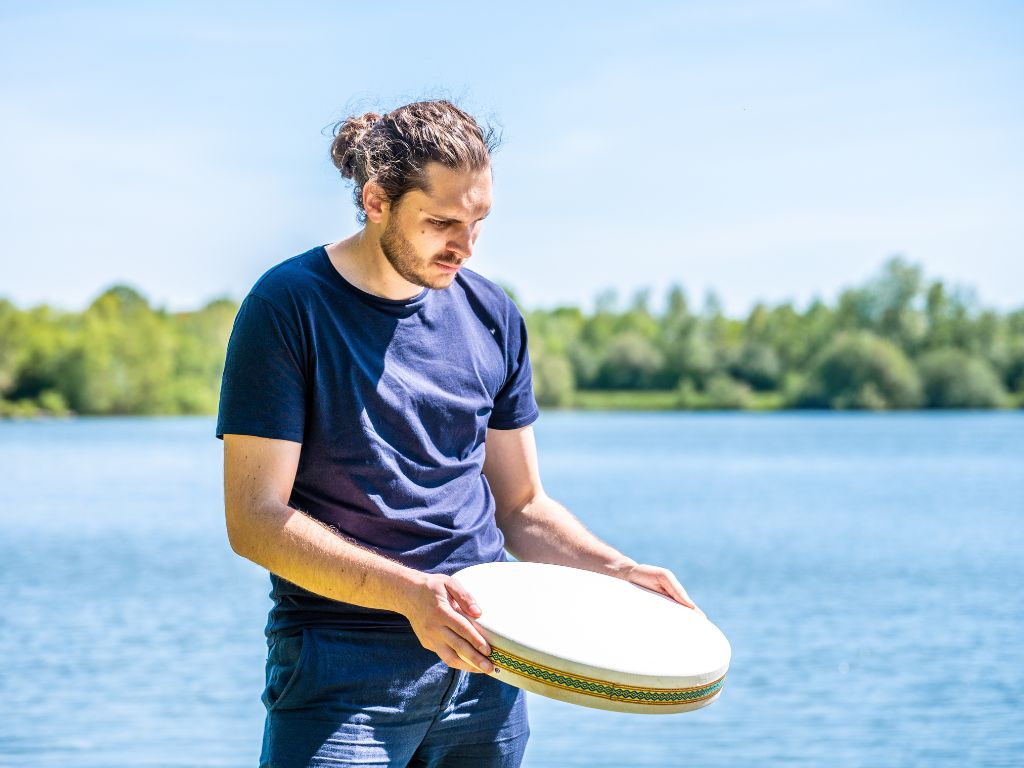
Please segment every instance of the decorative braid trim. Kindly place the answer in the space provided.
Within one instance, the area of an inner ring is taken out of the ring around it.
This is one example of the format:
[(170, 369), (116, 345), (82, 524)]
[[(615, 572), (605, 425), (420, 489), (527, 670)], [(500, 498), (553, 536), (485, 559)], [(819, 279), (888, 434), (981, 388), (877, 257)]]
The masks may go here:
[(709, 684), (689, 688), (669, 689), (625, 686), (607, 681), (570, 674), (532, 662), (492, 646), (490, 658), (497, 666), (543, 683), (560, 688), (614, 701), (641, 703), (653, 705), (669, 705), (700, 701), (718, 693), (724, 682), (724, 676)]

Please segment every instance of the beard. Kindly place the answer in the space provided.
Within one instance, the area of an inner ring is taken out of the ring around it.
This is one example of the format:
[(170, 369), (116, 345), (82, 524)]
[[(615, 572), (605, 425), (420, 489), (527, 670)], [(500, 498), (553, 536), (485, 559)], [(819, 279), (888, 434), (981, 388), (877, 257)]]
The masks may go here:
[(460, 260), (447, 258), (445, 254), (440, 254), (432, 259), (425, 260), (418, 256), (413, 246), (398, 228), (394, 217), (391, 217), (380, 238), (380, 248), (394, 270), (404, 279), (412, 284), (433, 289), (442, 289), (448, 287), (453, 279), (453, 275), (438, 274), (434, 275), (430, 273), (430, 264), (435, 260), (450, 264), (457, 264)]

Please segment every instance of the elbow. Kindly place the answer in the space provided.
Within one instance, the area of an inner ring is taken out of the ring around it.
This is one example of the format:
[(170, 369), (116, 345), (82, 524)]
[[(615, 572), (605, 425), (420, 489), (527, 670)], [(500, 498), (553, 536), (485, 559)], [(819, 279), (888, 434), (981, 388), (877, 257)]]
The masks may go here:
[(252, 545), (253, 537), (251, 531), (251, 525), (247, 524), (246, 516), (232, 504), (225, 504), (225, 519), (226, 529), (229, 545), (234, 553), (244, 558), (252, 560)]
[(250, 559), (248, 553), (248, 540), (239, 530), (235, 525), (227, 524), (227, 535), (229, 544), (233, 552), (237, 555)]
[(238, 555), (247, 559), (251, 559), (248, 554), (248, 550), (246, 540), (234, 529), (229, 526), (227, 531), (229, 544), (233, 552)]
[(542, 489), (515, 499), (511, 499), (496, 505), (495, 518), (497, 526), (504, 531), (507, 526), (511, 526), (522, 522), (528, 511), (546, 497)]
[(503, 505), (496, 505), (494, 514), (497, 527), (504, 532), (514, 519), (519, 510)]

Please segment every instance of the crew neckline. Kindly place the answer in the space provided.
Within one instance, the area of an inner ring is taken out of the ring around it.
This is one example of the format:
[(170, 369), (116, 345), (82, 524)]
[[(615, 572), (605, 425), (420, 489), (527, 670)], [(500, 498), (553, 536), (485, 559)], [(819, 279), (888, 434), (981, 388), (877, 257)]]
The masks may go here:
[(326, 249), (326, 243), (318, 247), (324, 266), (343, 287), (367, 303), (396, 308), (411, 307), (418, 305), (426, 299), (431, 289), (426, 287), (416, 296), (406, 299), (391, 299), (367, 292), (358, 287), (346, 279), (333, 264)]

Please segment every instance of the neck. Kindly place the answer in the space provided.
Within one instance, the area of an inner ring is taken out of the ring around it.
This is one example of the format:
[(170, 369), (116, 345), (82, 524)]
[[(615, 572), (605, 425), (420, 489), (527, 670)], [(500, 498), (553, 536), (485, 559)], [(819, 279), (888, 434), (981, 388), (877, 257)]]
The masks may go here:
[(422, 291), (422, 287), (409, 282), (400, 276), (393, 268), (380, 247), (380, 233), (368, 224), (364, 229), (348, 238), (326, 246), (327, 253), (334, 267), (347, 281), (363, 291), (379, 297), (394, 300), (404, 300), (414, 298)]

